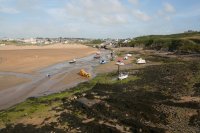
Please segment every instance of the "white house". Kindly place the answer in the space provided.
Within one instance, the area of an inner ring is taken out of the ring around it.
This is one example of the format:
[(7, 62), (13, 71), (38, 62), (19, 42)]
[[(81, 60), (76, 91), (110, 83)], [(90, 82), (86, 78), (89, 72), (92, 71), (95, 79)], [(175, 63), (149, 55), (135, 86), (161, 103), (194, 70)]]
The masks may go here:
[(37, 44), (37, 40), (34, 38), (28, 38), (30, 39), (25, 39), (22, 41), (26, 43)]

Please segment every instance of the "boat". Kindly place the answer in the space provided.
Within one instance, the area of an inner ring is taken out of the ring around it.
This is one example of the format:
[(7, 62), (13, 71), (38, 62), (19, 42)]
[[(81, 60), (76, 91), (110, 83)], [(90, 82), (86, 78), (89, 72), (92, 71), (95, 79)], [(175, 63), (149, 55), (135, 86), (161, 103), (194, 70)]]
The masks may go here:
[(123, 62), (123, 59), (122, 58), (118, 58), (117, 61), (118, 62)]
[(105, 60), (100, 60), (100, 64), (106, 64), (108, 62)]
[(132, 57), (132, 54), (126, 54), (126, 56), (131, 57)]
[(120, 73), (118, 77), (119, 80), (122, 80), (128, 78), (128, 74), (126, 74)]
[(79, 73), (81, 76), (89, 78), (91, 77), (91, 74), (87, 72), (83, 69), (81, 69)]
[(76, 63), (76, 59), (72, 59), (74, 60), (69, 61), (69, 63)]
[(122, 62), (116, 62), (116, 65), (126, 65)]
[(126, 56), (125, 55), (124, 60), (128, 60), (128, 56)]
[(99, 55), (102, 53), (99, 51), (97, 52), (95, 53)]
[(139, 64), (146, 64), (146, 60), (145, 60), (141, 58), (137, 59), (136, 63)]
[(95, 55), (94, 58), (98, 59), (102, 56), (99, 55)]
[(49, 78), (52, 76), (49, 74), (45, 75)]
[(116, 64), (117, 65), (125, 65), (122, 58), (118, 58)]
[(100, 52), (97, 52), (95, 56), (93, 57), (97, 59), (101, 57), (100, 54)]

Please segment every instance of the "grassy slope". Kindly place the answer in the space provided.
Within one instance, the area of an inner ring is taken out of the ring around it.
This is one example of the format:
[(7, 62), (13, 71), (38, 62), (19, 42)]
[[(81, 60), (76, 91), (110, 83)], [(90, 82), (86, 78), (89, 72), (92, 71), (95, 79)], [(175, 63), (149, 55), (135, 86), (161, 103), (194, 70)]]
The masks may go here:
[(141, 40), (141, 41), (143, 40), (156, 39), (154, 40), (159, 39), (163, 39), (164, 41), (164, 39), (168, 40), (173, 39), (189, 39), (193, 38), (200, 39), (200, 33), (198, 32), (194, 32), (196, 33), (182, 33), (178, 34), (164, 35), (155, 35), (143, 36), (135, 38), (137, 40)]
[(153, 49), (160, 50), (162, 49), (172, 51), (176, 51), (189, 53), (192, 52), (196, 52), (200, 53), (200, 34), (199, 32), (195, 32), (193, 33), (184, 33), (168, 35), (153, 35), (138, 37), (133, 40), (128, 44), (124, 44), (126, 45), (135, 46), (143, 46), (148, 49)]

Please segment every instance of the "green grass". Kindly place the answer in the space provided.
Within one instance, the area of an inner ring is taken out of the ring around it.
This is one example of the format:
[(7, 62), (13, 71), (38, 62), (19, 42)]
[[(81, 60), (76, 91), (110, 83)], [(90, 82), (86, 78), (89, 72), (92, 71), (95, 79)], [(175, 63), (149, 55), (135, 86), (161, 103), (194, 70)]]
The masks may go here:
[(133, 46), (131, 47), (137, 46), (141, 46), (145, 48), (146, 49), (162, 50), (167, 51), (183, 53), (200, 53), (200, 32), (196, 32), (192, 33), (184, 33), (168, 35), (153, 35), (137, 37), (135, 39), (131, 40), (131, 43), (129, 44), (123, 44), (126, 46)]
[(16, 106), (4, 111), (1, 111), (0, 114), (0, 125), (1, 123), (0, 128), (2, 125), (3, 124), (7, 124), (11, 123), (16, 120), (24, 117), (29, 116), (34, 113), (39, 112), (41, 112), (48, 111), (49, 107), (44, 104), (34, 102), (30, 100), (28, 100), (26, 101), (21, 103), (17, 105)]

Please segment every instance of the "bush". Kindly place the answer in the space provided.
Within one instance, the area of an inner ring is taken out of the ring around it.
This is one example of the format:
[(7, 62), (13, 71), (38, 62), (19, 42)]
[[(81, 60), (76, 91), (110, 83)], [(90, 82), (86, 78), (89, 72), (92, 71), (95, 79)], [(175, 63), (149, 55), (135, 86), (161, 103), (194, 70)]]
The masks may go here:
[(104, 42), (105, 41), (103, 41), (100, 39), (94, 39), (96, 40), (92, 40), (91, 43), (92, 44), (100, 44)]

